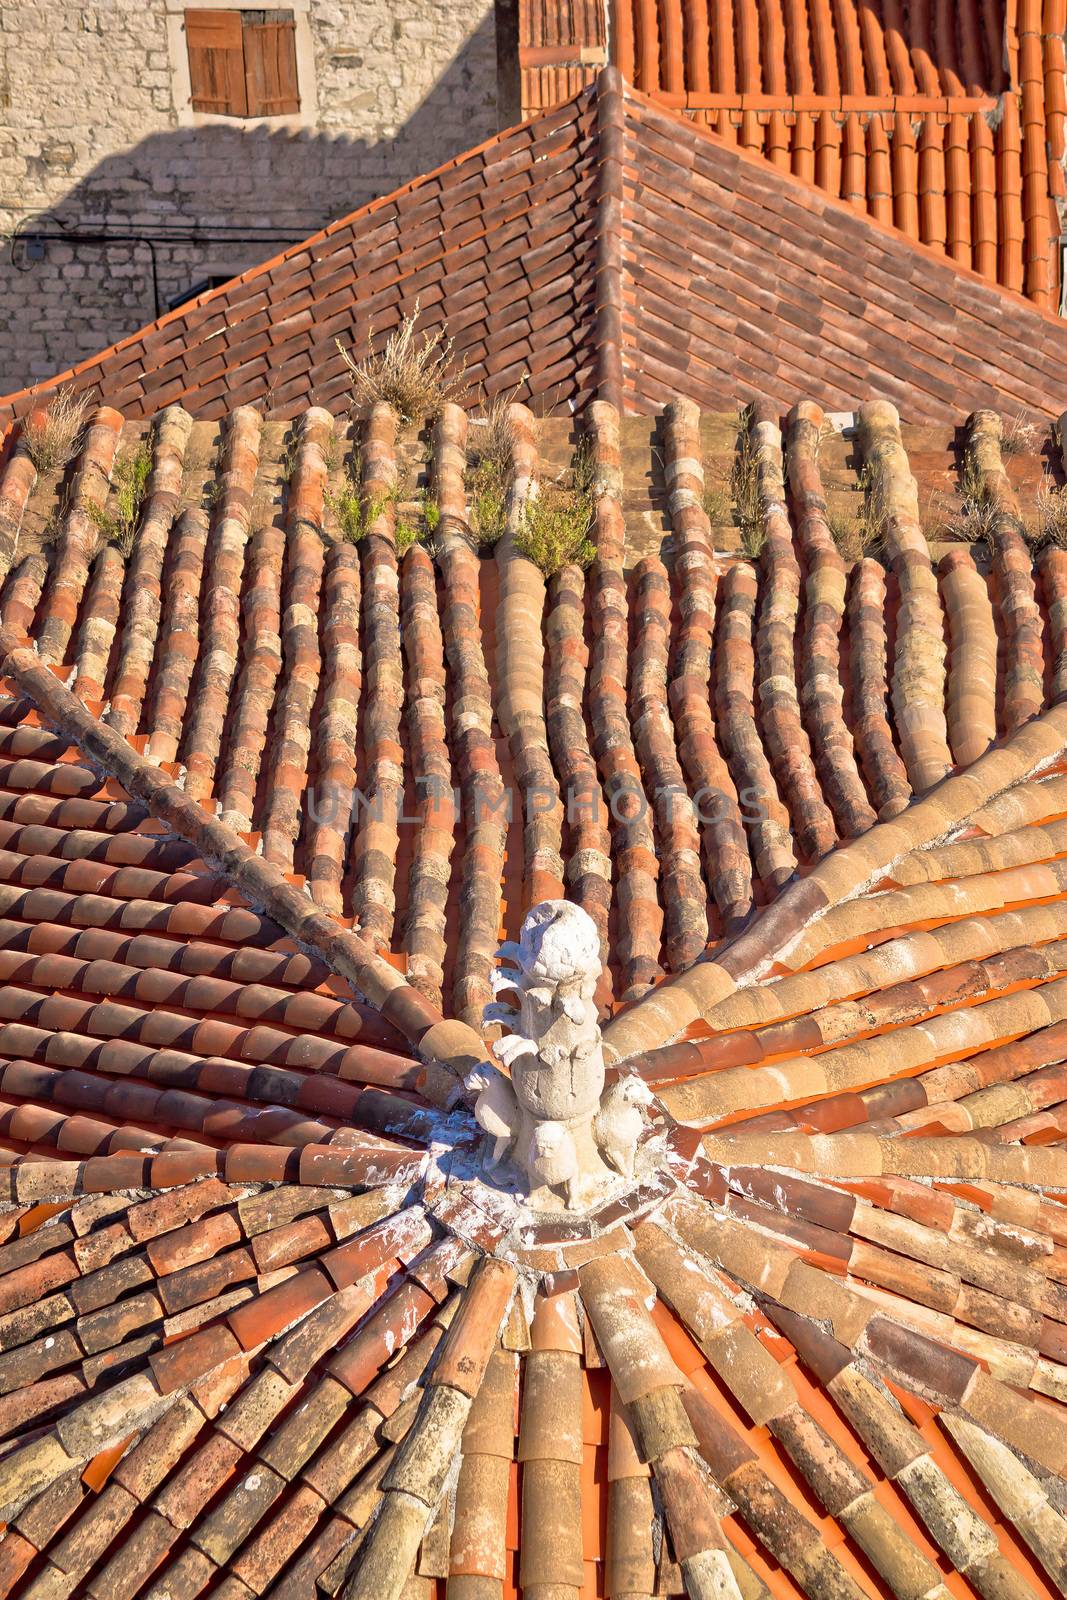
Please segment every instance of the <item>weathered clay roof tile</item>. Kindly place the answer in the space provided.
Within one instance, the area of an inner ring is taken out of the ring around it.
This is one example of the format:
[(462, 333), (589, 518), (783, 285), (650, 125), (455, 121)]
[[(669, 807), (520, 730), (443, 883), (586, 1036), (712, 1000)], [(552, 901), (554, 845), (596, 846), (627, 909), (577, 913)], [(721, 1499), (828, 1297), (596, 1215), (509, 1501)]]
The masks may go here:
[[(906, 17), (899, 6), (813, 3), (785, 8), (621, 0), (608, 8), (610, 56), (639, 89), (739, 144), (911, 235), (1046, 305), (1058, 272), (1049, 244), (1049, 224), (1062, 191), (1063, 121), (1063, 9), (1060, 0), (1038, 0), (1000, 14), (990, 6), (911, 8)], [(572, 73), (604, 47), (604, 23), (587, 8), (557, 7), (548, 55), (541, 6), (520, 8), (523, 108), (528, 115), (562, 94), (558, 63), (570, 62)]]
[[(556, 409), (588, 403), (611, 373), (602, 397), (636, 412), (683, 396), (708, 407), (728, 388), (785, 407), (816, 392), (831, 409), (854, 408), (875, 386), (914, 417), (945, 420), (955, 411), (999, 404), (1045, 415), (1063, 353), (1056, 249), (1062, 168), (1062, 0), (1034, 1), (1040, 20), (1007, 18), (1007, 41), (1022, 35), (1025, 78), (960, 98), (953, 89), (929, 94), (767, 91), (757, 61), (751, 88), (710, 94), (715, 110), (663, 88), (643, 56), (633, 90), (610, 67), (571, 98), (349, 217), (62, 375), (106, 401), (93, 425), (95, 467), (77, 480), (58, 522), (61, 558), (44, 644), (50, 653), (76, 625), (103, 480), (116, 446), (115, 410), (134, 418), (167, 412), (153, 451), (148, 534), (136, 559), (144, 584), (109, 718), (125, 733), (146, 686), (145, 648), (157, 629), (162, 555), (157, 535), (188, 447), (186, 410), (221, 420), (266, 399), (275, 417), (345, 411), (350, 380), (338, 342), (363, 357), (418, 307), (425, 329), (447, 331), (477, 393), (514, 393)], [(201, 620), (220, 655), (211, 694), (198, 695), (194, 771), (219, 759), (219, 721), (232, 671), (233, 601), (201, 619), (192, 603), (166, 625), (176, 647), (152, 754), (171, 760), (172, 719), (182, 717)], [(92, 624), (79, 632), (75, 661), (81, 688), (100, 690), (101, 658), (117, 620), (119, 565), (114, 553), (96, 564)], [(226, 539), (231, 556), (250, 539), (260, 564), (277, 541), (244, 525), (246, 478), (262, 431), (248, 416), (226, 449), (233, 457)], [(0, 565), (7, 566), (20, 509), (33, 488), (32, 469), (22, 455), (0, 490)], [(190, 603), (200, 592), (207, 534), (202, 511), (186, 495), (180, 561)], [(257, 700), (278, 668), (276, 627), (238, 711), (253, 747), (262, 741)], [(7, 624), (21, 627), (46, 575), (30, 553), (2, 605)], [(298, 518), (313, 507), (323, 460), (309, 434)], [(3, 421), (44, 405), (37, 389), (6, 397)], [(856, 9), (849, 3), (826, 15), (825, 62), (835, 61), (834, 32)], [(226, 805), (236, 813), (247, 804), (247, 777), (231, 772)], [(289, 677), (294, 733), (312, 680)], [(334, 685), (340, 715), (354, 683), (349, 663)], [(805, 62), (793, 6), (784, 46)], [(618, 29), (612, 45), (628, 76), (636, 66)], [(308, 569), (304, 580), (314, 591), (331, 576)], [(716, 39), (734, 28), (733, 14), (716, 24)], [(1039, 73), (1031, 45), (1041, 37), (1044, 59)]]
[[(238, 404), (219, 424), (170, 409), (153, 430), (151, 476), (128, 556), (95, 527), (116, 508), (107, 473), (144, 435), (138, 416), (98, 411), (69, 475), (76, 488), (54, 543), (43, 539), (63, 486), (31, 478), (16, 435), (0, 475), (0, 1434), (0, 1596), (353, 1596), (367, 1600), (631, 1600), (635, 1595), (1051, 1598), (1062, 1591), (1067, 1540), (1067, 916), (1063, 576), (1053, 538), (1063, 460), (1047, 424), (1000, 417), (922, 356), (910, 411), (882, 397), (856, 329), (834, 344), (861, 408), (840, 416), (829, 362), (823, 399), (736, 409), (683, 382), (693, 280), (669, 229), (647, 302), (621, 293), (609, 251), (596, 258), (600, 337), (626, 315), (658, 319), (654, 361), (590, 364), (599, 397), (565, 418), (504, 411), (501, 541), (475, 547), (479, 417), (449, 404), (428, 427), (379, 409), (338, 426), (305, 398), (290, 427)], [(506, 1181), (486, 1181), (461, 1079), (488, 1055), (495, 952), (534, 901), (564, 892), (591, 914), (606, 966), (597, 991), (608, 1060), (651, 1086), (649, 1166), (587, 1213), (522, 1213)], [(636, 159), (619, 176), (650, 196), (640, 227), (683, 180), (739, 217), (775, 212), (784, 265), (825, 242), (792, 180), (722, 147), (607, 79), (597, 115)], [(572, 471), (575, 444), (588, 465), (590, 559), (544, 578), (523, 543), (528, 508)], [(932, 318), (987, 316), (989, 289), (939, 265), (965, 288), (917, 293)], [(876, 225), (850, 215), (840, 236), (887, 294), (892, 274)], [(359, 496), (371, 530), (351, 542), (336, 511), (339, 494)], [(936, 147), (917, 152), (927, 211), (941, 202)], [(589, 129), (561, 115), (543, 127), (571, 157)], [(870, 38), (847, 34), (841, 74), (861, 78)], [(846, 125), (836, 157), (853, 184), (863, 150)], [(821, 345), (799, 316), (789, 346), (818, 362)], [(521, 210), (531, 133), (506, 179)], [(626, 384), (645, 414), (623, 415), (603, 389)], [(831, 288), (845, 326), (868, 302)], [(1050, 355), (1035, 414), (1056, 411)], [(961, 334), (961, 373), (985, 359)], [(820, 8), (820, 52), (837, 36)]]

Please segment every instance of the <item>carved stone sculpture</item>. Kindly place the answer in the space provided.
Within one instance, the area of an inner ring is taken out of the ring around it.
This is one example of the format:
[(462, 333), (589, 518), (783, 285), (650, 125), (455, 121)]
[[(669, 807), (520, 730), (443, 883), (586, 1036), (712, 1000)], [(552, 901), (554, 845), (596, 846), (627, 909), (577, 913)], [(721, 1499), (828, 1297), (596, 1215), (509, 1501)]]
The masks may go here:
[(605, 1093), (605, 1070), (594, 994), (601, 971), (598, 934), (592, 919), (580, 907), (559, 899), (534, 906), (525, 918), (518, 942), (502, 945), (497, 958), (510, 965), (499, 967), (493, 978), (494, 993), (514, 991), (518, 1007), (496, 1002), (486, 1008), (485, 1021), (502, 1023), (510, 1030), (493, 1048), (511, 1075), (481, 1067), (467, 1081), (476, 1094), (475, 1119), (493, 1139), (488, 1164), (496, 1167), (507, 1151), (525, 1178), (529, 1204), (536, 1209), (576, 1209), (594, 1202), (615, 1173), (632, 1180), (636, 1150), (645, 1126), (644, 1108), (652, 1098), (641, 1079), (622, 1077)]

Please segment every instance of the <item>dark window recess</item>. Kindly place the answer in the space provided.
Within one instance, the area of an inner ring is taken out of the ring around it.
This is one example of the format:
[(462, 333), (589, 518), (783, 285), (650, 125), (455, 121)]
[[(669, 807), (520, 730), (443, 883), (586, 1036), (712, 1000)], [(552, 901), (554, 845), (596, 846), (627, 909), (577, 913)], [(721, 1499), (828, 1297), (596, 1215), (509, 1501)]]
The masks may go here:
[(196, 111), (239, 117), (269, 117), (295, 114), (300, 108), (296, 66), (295, 23), (292, 11), (191, 9), (184, 12), (190, 72), (192, 108)]
[(202, 294), (231, 281), (230, 276), (223, 274), (212, 274), (198, 281), (187, 289), (168, 299), (167, 304), (167, 310), (172, 311), (184, 304), (197, 298)]

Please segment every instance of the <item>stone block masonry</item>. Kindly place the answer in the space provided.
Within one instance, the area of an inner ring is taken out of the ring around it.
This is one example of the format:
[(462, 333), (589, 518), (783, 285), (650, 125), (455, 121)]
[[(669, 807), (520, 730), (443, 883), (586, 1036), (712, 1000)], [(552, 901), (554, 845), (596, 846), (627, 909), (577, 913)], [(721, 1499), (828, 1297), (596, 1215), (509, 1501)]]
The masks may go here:
[[(0, 9), (0, 232), (8, 236), (0, 260), (0, 348), (5, 390), (31, 384), (94, 354), (152, 319), (199, 282), (234, 275), (494, 133), (498, 128), (496, 31), (492, 0), (260, 0), (255, 10), (295, 21), (299, 115), (254, 120), (199, 114), (190, 108), (183, 0), (106, 0), (81, 6), (62, 0), (8, 0)], [(249, 0), (231, 0), (227, 10), (249, 10)]]

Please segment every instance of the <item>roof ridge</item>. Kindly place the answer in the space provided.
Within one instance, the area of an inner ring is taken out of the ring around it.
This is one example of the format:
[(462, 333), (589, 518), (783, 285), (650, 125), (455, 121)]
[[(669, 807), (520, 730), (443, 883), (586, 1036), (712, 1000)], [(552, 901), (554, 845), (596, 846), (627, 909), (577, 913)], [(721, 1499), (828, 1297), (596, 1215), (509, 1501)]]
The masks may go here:
[(596, 79), (597, 176), (595, 330), (597, 395), (621, 412), (623, 408), (623, 283), (625, 267), (623, 237), (623, 151), (625, 136), (625, 84), (617, 66), (604, 67)]

